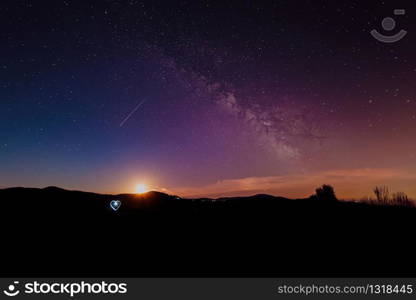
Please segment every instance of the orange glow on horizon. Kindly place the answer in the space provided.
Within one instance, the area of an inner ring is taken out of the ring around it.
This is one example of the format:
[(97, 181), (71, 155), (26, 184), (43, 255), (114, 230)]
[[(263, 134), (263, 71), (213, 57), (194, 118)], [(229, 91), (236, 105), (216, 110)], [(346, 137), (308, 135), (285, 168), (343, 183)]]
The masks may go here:
[(135, 193), (138, 194), (142, 194), (148, 192), (147, 186), (145, 184), (141, 183), (139, 184), (137, 184), (135, 189)]

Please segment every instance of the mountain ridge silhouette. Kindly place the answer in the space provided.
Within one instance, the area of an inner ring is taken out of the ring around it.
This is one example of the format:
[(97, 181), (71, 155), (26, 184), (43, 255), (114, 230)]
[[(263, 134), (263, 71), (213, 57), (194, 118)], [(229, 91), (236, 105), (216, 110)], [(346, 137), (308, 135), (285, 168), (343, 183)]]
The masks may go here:
[[(416, 264), (412, 258), (414, 222), (416, 215), (416, 209), (404, 207), (388, 207), (348, 202), (319, 200), (313, 197), (295, 200), (262, 194), (245, 197), (226, 197), (214, 199), (187, 199), (158, 192), (113, 195), (67, 190), (56, 187), (49, 187), (41, 189), (16, 187), (0, 190), (0, 226), (4, 229), (0, 275), (7, 276), (47, 277), (64, 276), (205, 276), (305, 276), (416, 276)], [(116, 199), (122, 201), (119, 210), (113, 212), (109, 203)], [(108, 259), (113, 253), (117, 254), (117, 260)]]

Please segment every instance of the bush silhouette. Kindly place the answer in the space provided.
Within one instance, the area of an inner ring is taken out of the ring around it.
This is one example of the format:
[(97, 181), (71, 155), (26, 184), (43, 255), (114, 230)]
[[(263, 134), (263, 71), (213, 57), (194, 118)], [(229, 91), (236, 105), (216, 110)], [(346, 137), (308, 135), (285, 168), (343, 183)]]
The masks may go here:
[(391, 201), (390, 200), (390, 194), (389, 190), (387, 186), (379, 186), (381, 187), (376, 186), (373, 191), (376, 196), (376, 200), (378, 204), (385, 205), (389, 205)]
[(415, 206), (413, 201), (409, 199), (407, 195), (405, 193), (401, 192), (393, 193), (390, 197), (390, 193), (389, 190), (387, 186), (377, 186), (379, 187), (375, 187), (373, 191), (376, 196), (376, 200), (371, 200), (372, 204), (400, 206), (411, 207)]
[(408, 198), (408, 197), (405, 193), (401, 192), (398, 192), (393, 194), (392, 199), (393, 205), (397, 205), (401, 206), (412, 207), (414, 206), (414, 202)]
[(316, 189), (316, 198), (320, 200), (329, 201), (336, 201), (338, 200), (335, 194), (334, 189), (332, 186), (323, 184), (321, 187), (320, 187)]

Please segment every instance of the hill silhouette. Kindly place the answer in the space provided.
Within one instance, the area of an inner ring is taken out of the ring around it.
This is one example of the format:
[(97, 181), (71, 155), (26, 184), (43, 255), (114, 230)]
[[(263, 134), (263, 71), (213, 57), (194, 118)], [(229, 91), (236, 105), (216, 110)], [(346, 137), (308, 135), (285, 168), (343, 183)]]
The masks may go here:
[[(245, 197), (186, 199), (158, 192), (111, 195), (66, 190), (56, 187), (48, 187), (43, 189), (25, 188), (11, 188), (0, 190), (0, 223), (4, 232), (2, 250), (1, 275), (6, 276), (286, 276), (416, 276), (415, 262), (412, 258), (414, 249), (413, 240), (416, 209), (403, 207), (377, 206), (359, 203), (320, 200), (316, 197), (293, 200), (264, 194)], [(113, 211), (108, 204), (117, 198), (122, 204), (118, 211)]]

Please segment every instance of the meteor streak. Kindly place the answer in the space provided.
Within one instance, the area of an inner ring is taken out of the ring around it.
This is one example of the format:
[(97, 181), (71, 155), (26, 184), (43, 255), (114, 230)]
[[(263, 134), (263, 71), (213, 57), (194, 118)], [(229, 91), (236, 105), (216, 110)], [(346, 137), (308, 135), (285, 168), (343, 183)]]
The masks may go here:
[(120, 128), (123, 127), (123, 126), (129, 119), (141, 106), (146, 100), (147, 99), (143, 99), (130, 113), (126, 116), (120, 124)]

